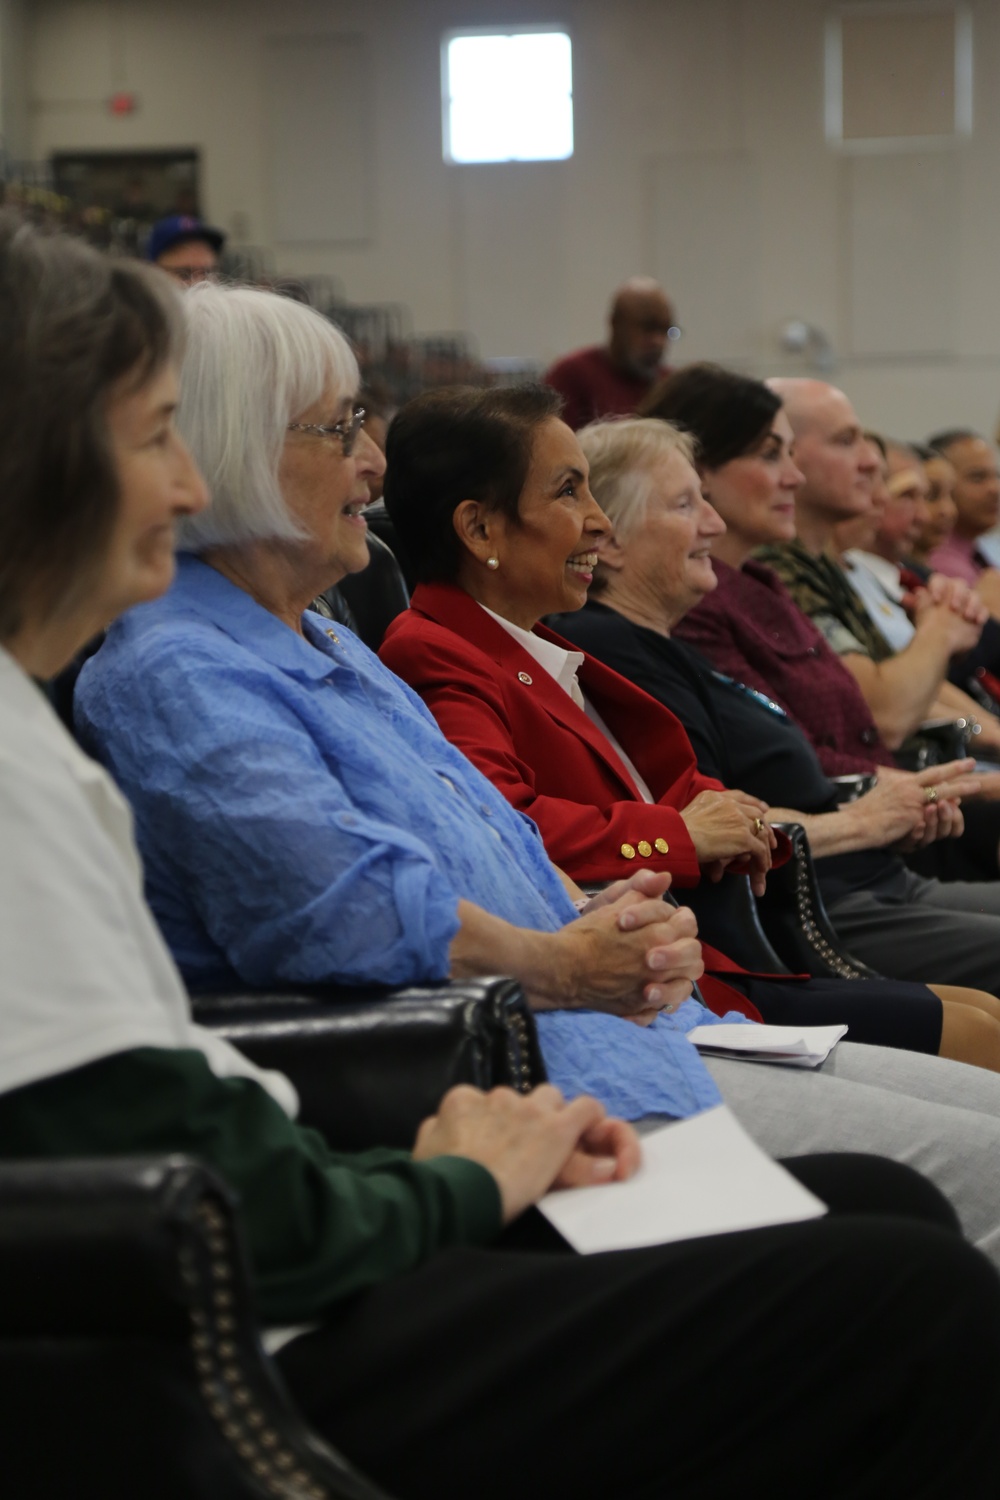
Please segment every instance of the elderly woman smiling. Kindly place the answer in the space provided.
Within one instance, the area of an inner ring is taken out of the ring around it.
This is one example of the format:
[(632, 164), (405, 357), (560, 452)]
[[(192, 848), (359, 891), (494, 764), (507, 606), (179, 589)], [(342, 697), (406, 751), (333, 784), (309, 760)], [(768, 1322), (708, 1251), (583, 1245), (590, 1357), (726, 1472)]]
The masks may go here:
[[(173, 424), (182, 311), (164, 276), (64, 239), (44, 239), (0, 216), (0, 463), (4, 500), (0, 512), (0, 942), (0, 1157), (10, 1160), (186, 1155), (212, 1165), (237, 1195), (259, 1317), (281, 1340), (282, 1374), (310, 1420), (403, 1500), (468, 1494), (471, 1474), (479, 1500), (629, 1497), (668, 1492), (680, 1500), (767, 1476), (774, 1465), (768, 1426), (749, 1413), (723, 1455), (711, 1439), (719, 1419), (702, 1389), (719, 1366), (740, 1387), (764, 1378), (779, 1394), (770, 1414), (795, 1433), (803, 1464), (834, 1416), (839, 1440), (813, 1493), (832, 1500), (851, 1491), (858, 1464), (885, 1466), (906, 1486), (985, 1465), (969, 1429), (970, 1404), (995, 1405), (1000, 1299), (995, 1273), (957, 1237), (949, 1207), (912, 1174), (868, 1158), (798, 1164), (797, 1171), (840, 1212), (820, 1221), (608, 1255), (534, 1254), (490, 1241), (549, 1186), (623, 1178), (639, 1161), (635, 1135), (585, 1098), (568, 1105), (545, 1085), (528, 1096), (456, 1088), (421, 1127), (414, 1150), (343, 1155), (294, 1122), (295, 1090), (191, 1023), (185, 992), (144, 902), (128, 811), (108, 777), (77, 749), (31, 679), (53, 676), (117, 611), (158, 596), (173, 576), (173, 524), (207, 504), (206, 488)], [(164, 1423), (153, 1482), (137, 1485), (131, 1455), (94, 1463), (102, 1434), (85, 1433), (73, 1447), (78, 1493), (219, 1496), (213, 1464), (194, 1473), (190, 1443), (169, 1444)], [(4, 1470), (12, 1494), (56, 1492), (38, 1473), (34, 1390), (6, 1392)], [(568, 1445), (557, 1414), (604, 1413)], [(330, 1494), (292, 1472), (265, 1492)], [(110, 1360), (109, 1380), (136, 1384), (133, 1359)], [(857, 1381), (880, 1391), (878, 1433)], [(373, 1488), (349, 1476), (334, 1492), (373, 1495)], [(665, 1446), (659, 1418), (666, 1401), (677, 1430)], [(747, 1308), (748, 1283), (776, 1289)], [(832, 1315), (838, 1324), (838, 1354), (824, 1335)], [(908, 1270), (887, 1293), (885, 1281), (902, 1261)]]

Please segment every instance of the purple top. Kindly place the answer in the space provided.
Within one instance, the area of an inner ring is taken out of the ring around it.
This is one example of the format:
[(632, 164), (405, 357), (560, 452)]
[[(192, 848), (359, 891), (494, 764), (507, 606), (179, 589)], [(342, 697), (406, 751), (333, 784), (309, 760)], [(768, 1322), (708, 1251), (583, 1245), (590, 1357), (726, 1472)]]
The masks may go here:
[(670, 371), (667, 366), (659, 366), (651, 376), (636, 376), (621, 371), (614, 365), (606, 346), (591, 346), (567, 355), (553, 364), (544, 377), (545, 382), (564, 398), (562, 418), (574, 431), (606, 415), (631, 415), (656, 383)]
[(750, 560), (741, 571), (713, 558), (718, 587), (682, 620), (673, 633), (700, 649), (718, 671), (766, 694), (795, 719), (813, 744), (824, 771), (830, 776), (872, 771), (877, 765), (894, 765), (893, 757), (881, 740), (867, 704), (853, 676), (814, 625), (796, 606), (773, 570)]
[(957, 537), (953, 531), (930, 555), (929, 564), (934, 571), (952, 577), (958, 578), (974, 587), (984, 567), (982, 560), (977, 557), (976, 541)]

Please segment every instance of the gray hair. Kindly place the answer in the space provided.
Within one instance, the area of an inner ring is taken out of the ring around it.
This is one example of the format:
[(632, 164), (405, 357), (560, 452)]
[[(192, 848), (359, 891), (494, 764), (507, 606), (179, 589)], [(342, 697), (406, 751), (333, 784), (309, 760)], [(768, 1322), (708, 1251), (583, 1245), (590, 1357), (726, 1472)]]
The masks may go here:
[(212, 547), (266, 539), (300, 540), (304, 533), (286, 505), (280, 489), (278, 472), (288, 424), (322, 397), (329, 384), (335, 386), (338, 400), (356, 394), (360, 380), (355, 357), (344, 335), (317, 311), (290, 299), (265, 291), (203, 282), (183, 294), (188, 330), (176, 424), (204, 474), (212, 499), (203, 513), (184, 519), (179, 528), (179, 548), (197, 553)]
[(118, 396), (138, 390), (180, 355), (184, 335), (179, 295), (162, 271), (125, 260), (112, 260), (69, 236), (44, 234), (6, 211), (0, 215), (0, 473), (0, 640), (10, 640), (29, 624), (67, 616), (89, 595), (103, 566), (121, 505), (121, 479), (108, 414)]
[(689, 462), (694, 462), (694, 442), (689, 434), (658, 418), (635, 418), (591, 423), (578, 432), (577, 436), (590, 468), (590, 489), (597, 502), (612, 523), (618, 540), (625, 542), (643, 521), (653, 488), (653, 470), (663, 457), (676, 453)]

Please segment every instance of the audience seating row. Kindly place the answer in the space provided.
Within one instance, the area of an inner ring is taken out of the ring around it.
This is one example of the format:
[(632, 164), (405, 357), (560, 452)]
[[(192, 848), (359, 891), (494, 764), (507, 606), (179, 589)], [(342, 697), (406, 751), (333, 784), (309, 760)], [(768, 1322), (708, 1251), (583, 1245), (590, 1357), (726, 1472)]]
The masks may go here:
[[(30, 1500), (75, 1493), (81, 1472), (101, 1500), (263, 1500), (386, 1500), (306, 1427), (291, 1405), (257, 1335), (232, 1195), (216, 1176), (195, 1162), (174, 1158), (0, 1164), (0, 1395), (5, 1431), (2, 1471), (9, 1494)], [(393, 992), (327, 989), (313, 994), (200, 996), (192, 1002), (196, 1020), (218, 1029), (260, 1064), (286, 1072), (299, 1090), (303, 1121), (320, 1129), (338, 1150), (411, 1145), (419, 1124), (456, 1082), (528, 1090), (546, 1078), (527, 1004), (513, 981), (489, 978)]]

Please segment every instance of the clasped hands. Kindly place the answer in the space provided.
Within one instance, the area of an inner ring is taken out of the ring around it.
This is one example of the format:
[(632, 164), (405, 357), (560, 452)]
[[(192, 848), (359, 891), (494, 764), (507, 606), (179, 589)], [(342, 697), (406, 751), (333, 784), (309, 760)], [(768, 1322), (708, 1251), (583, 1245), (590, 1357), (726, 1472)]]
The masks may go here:
[(529, 999), (536, 1009), (585, 1008), (606, 1011), (648, 1026), (661, 1010), (673, 1010), (687, 998), (704, 971), (695, 915), (687, 908), (666, 905), (661, 898), (670, 885), (670, 873), (644, 870), (607, 888), (589, 902), (579, 918), (548, 937), (545, 964), (535, 971), (528, 987)]
[(744, 791), (727, 789), (702, 791), (680, 813), (693, 843), (704, 874), (712, 881), (720, 881), (728, 867), (747, 874), (755, 896), (763, 896), (777, 838), (765, 820), (769, 805)]
[(490, 1171), (500, 1192), (503, 1221), (507, 1224), (552, 1188), (577, 1187), (623, 1180), (634, 1174), (640, 1162), (640, 1144), (634, 1129), (624, 1121), (608, 1117), (602, 1104), (586, 1095), (567, 1103), (558, 1089), (545, 1083), (524, 1096), (504, 1087), (485, 1093), (465, 1084), (452, 1088), (443, 1098), (436, 1114), (421, 1123), (412, 1154), (415, 1160), (424, 1161), (443, 1155), (466, 1157)]
[(989, 616), (989, 611), (975, 592), (960, 579), (934, 573), (925, 587), (904, 596), (903, 600), (918, 630), (932, 629), (942, 632), (947, 642), (950, 655), (973, 649), (978, 642), (983, 626)]
[[(970, 758), (950, 762), (915, 773), (880, 767), (875, 787), (851, 806), (864, 819), (869, 832), (882, 835), (872, 839), (872, 846), (894, 844), (905, 852), (924, 847), (940, 839), (960, 836), (965, 826), (960, 804), (962, 797), (976, 795), (981, 789), (981, 777), (972, 773), (976, 762)], [(938, 795), (928, 801), (931, 790)]]

